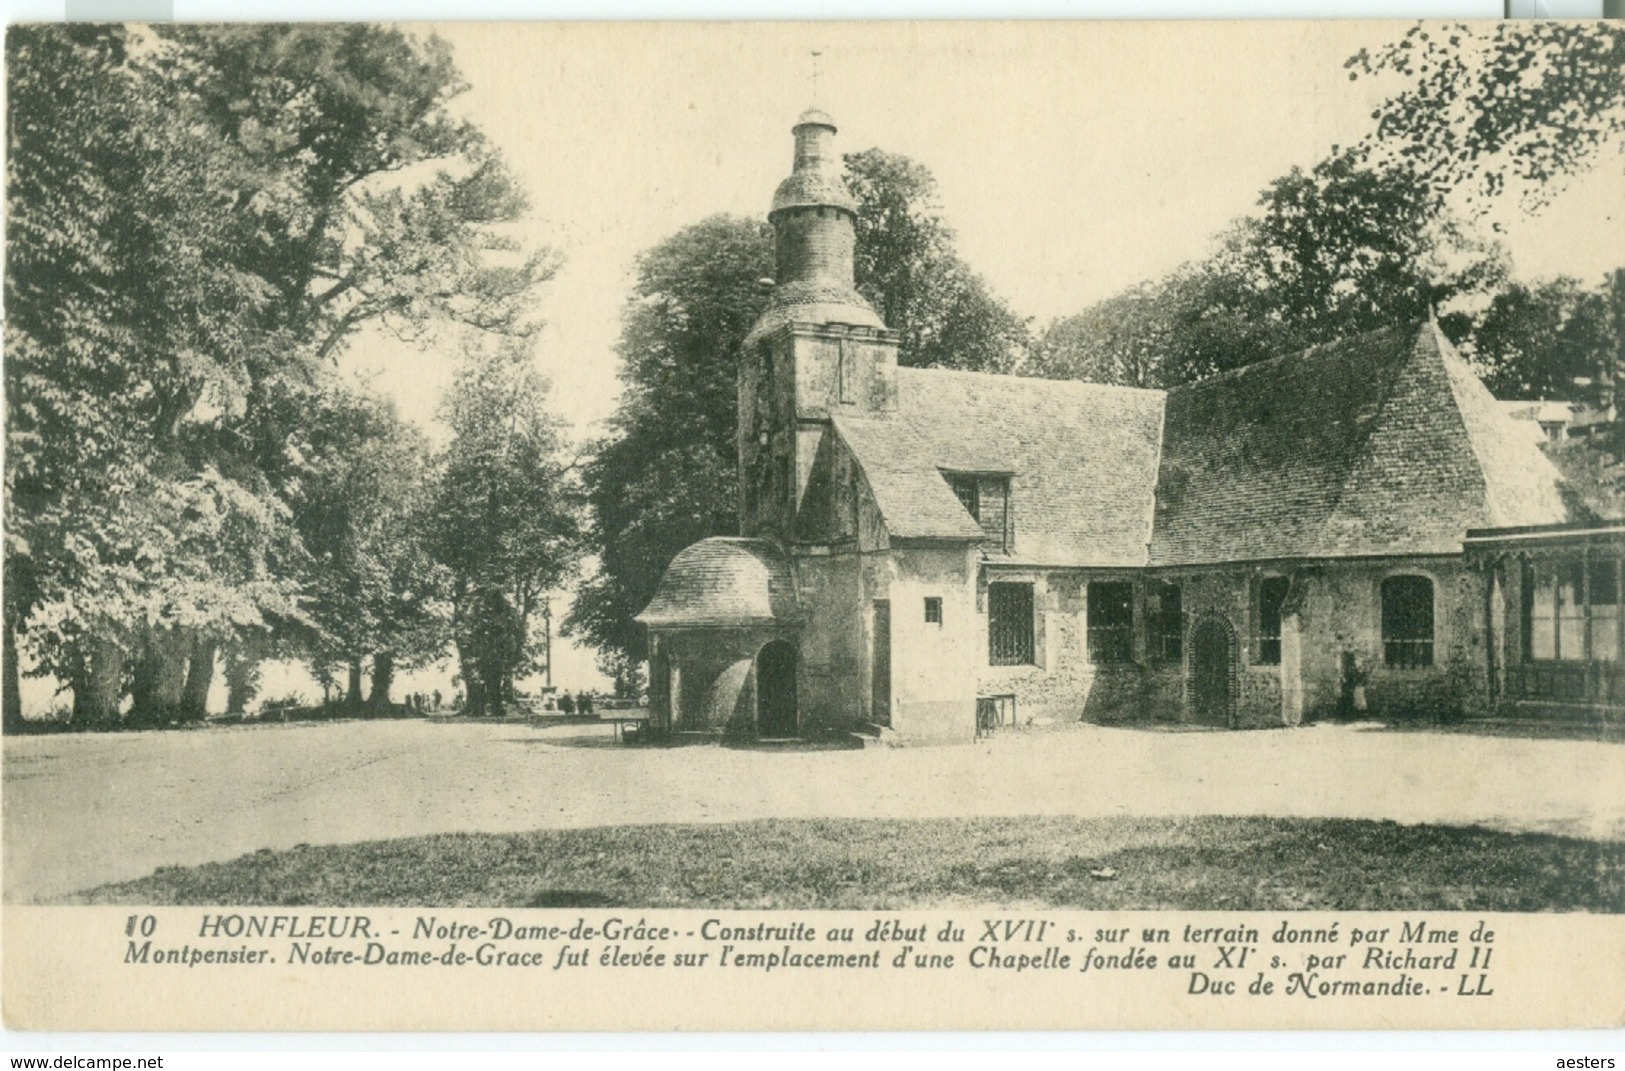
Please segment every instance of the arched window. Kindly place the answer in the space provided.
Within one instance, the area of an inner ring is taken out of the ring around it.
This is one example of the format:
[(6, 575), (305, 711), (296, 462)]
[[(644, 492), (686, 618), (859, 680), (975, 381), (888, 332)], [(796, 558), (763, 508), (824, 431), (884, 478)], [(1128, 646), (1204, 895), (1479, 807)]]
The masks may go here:
[(1433, 666), (1434, 646), (1434, 602), (1432, 581), (1423, 576), (1393, 576), (1384, 580), (1381, 587), (1381, 624), (1385, 664), (1390, 668), (1410, 669)]

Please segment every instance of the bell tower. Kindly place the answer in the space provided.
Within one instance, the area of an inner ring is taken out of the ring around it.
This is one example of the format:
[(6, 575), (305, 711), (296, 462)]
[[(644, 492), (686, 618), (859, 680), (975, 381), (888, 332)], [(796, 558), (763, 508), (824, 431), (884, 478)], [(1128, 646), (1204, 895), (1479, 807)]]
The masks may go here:
[(775, 281), (769, 301), (746, 340), (739, 370), (739, 457), (741, 533), (748, 536), (768, 536), (789, 544), (813, 459), (834, 415), (881, 416), (896, 410), (897, 339), (854, 285), (856, 203), (841, 178), (841, 161), (833, 143), (838, 128), (826, 113), (811, 108), (795, 123), (792, 172), (776, 189), (768, 217), (775, 234)]

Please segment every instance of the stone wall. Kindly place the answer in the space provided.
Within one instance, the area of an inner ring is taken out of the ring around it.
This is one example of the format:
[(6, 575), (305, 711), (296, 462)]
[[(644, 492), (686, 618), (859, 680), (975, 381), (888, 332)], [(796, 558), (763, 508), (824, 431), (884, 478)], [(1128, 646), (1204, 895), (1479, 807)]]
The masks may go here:
[(775, 217), (776, 278), (782, 281), (817, 279), (849, 280), (852, 272), (855, 237), (851, 216), (836, 208), (827, 206), (806, 206), (781, 212)]
[[(977, 649), (977, 688), (983, 695), (1015, 694), (1018, 720), (1024, 724), (1046, 724), (1068, 721), (1108, 721), (1137, 719), (1146, 715), (1145, 699), (1150, 673), (1144, 659), (1143, 629), (1136, 629), (1134, 662), (1093, 665), (1087, 655), (1087, 586), (1090, 580), (1135, 581), (1135, 573), (1000, 568), (984, 579), (978, 590)], [(1034, 589), (1034, 662), (1027, 666), (990, 666), (986, 580), (1032, 584)]]
[[(1162, 571), (1152, 574), (1001, 567), (989, 571), (993, 580), (1034, 584), (1034, 662), (1024, 666), (989, 666), (985, 577), (979, 588), (975, 645), (976, 689), (983, 694), (1014, 693), (1020, 722), (1037, 724), (1072, 721), (1190, 721), (1191, 634), (1195, 623), (1205, 617), (1226, 621), (1236, 637), (1232, 724), (1238, 728), (1277, 727), (1327, 717), (1357, 715), (1397, 719), (1443, 720), (1486, 708), (1489, 702), (1482, 624), (1486, 578), (1454, 556), (1331, 562), (1233, 565)], [(1425, 576), (1434, 584), (1433, 665), (1422, 669), (1387, 666), (1381, 629), (1381, 586), (1386, 577)], [(1131, 580), (1135, 585), (1134, 661), (1092, 665), (1087, 648), (1088, 585), (1091, 580)], [(1180, 664), (1154, 662), (1147, 641), (1146, 597), (1152, 582), (1179, 583), (1185, 626)], [(1287, 576), (1292, 583), (1283, 617), (1281, 663), (1260, 661), (1257, 600), (1260, 581), (1271, 575)], [(1346, 654), (1363, 684), (1364, 712), (1357, 711), (1343, 670)]]
[[(975, 602), (976, 554), (964, 547), (894, 547), (890, 556), (887, 596), (890, 606), (892, 671), (891, 728), (907, 743), (967, 742), (974, 738), (977, 637)], [(926, 599), (940, 599), (940, 622), (926, 621)]]
[(896, 334), (881, 329), (847, 324), (816, 324), (795, 322), (758, 341), (741, 359), (738, 382), (738, 456), (740, 472), (740, 510), (742, 535), (771, 537), (787, 543), (798, 535), (795, 522), (813, 478), (813, 470), (829, 431), (829, 417), (838, 413), (872, 415), (894, 411), (897, 403)]
[[(1344, 673), (1344, 656), (1352, 656), (1356, 680), (1364, 680), (1365, 714), (1375, 717), (1441, 719), (1484, 707), (1488, 697), (1484, 682), (1483, 575), (1466, 568), (1459, 557), (1420, 557), (1297, 564), (1224, 566), (1162, 573), (1163, 578), (1181, 584), (1187, 623), (1202, 613), (1220, 614), (1236, 629), (1240, 650), (1236, 718), (1238, 727), (1275, 726), (1356, 713)], [(1434, 656), (1431, 668), (1390, 668), (1386, 663), (1381, 628), (1381, 585), (1391, 576), (1425, 576), (1434, 584)], [(1292, 583), (1284, 615), (1281, 665), (1267, 665), (1259, 660), (1257, 594), (1260, 581), (1271, 575), (1287, 576)]]
[(865, 619), (859, 557), (851, 548), (831, 553), (827, 548), (816, 548), (796, 554), (799, 596), (806, 621), (801, 642), (798, 687), (803, 733), (851, 729), (866, 718), (866, 633), (858, 624)]

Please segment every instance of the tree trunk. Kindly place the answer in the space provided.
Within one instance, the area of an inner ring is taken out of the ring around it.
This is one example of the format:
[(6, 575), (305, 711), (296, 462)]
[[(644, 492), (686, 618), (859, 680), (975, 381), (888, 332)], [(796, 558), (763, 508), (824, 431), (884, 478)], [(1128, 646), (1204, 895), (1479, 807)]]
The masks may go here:
[(3, 658), (4, 665), (3, 702), (3, 733), (10, 734), (20, 731), (23, 727), (22, 706), (20, 692), (20, 673), (15, 623), (8, 611), (5, 615)]
[(244, 649), (233, 649), (228, 652), (225, 663), (225, 675), (228, 693), (226, 714), (231, 715), (245, 715), (248, 703), (257, 695), (259, 686), (259, 659)]
[(186, 721), (201, 722), (207, 717), (207, 703), (215, 671), (215, 661), (218, 646), (216, 642), (199, 638), (194, 644), (182, 693), (180, 705), (181, 718)]
[(390, 708), (390, 694), (394, 672), (394, 662), (392, 653), (382, 652), (374, 655), (372, 669), (371, 691), (368, 702), (375, 711), (384, 712)]
[(72, 723), (90, 728), (108, 728), (117, 724), (119, 717), (119, 704), (123, 682), (124, 654), (117, 644), (103, 637), (91, 636), (84, 641), (83, 664), (79, 677), (72, 682), (74, 696)]
[(186, 680), (187, 641), (178, 630), (164, 629), (151, 632), (147, 637), (144, 650), (136, 665), (131, 687), (132, 705), (127, 721), (134, 726), (167, 724), (180, 716), (181, 702)]
[(358, 658), (351, 660), (348, 666), (348, 676), (345, 705), (352, 708), (359, 708), (362, 703), (362, 667), (361, 662)]
[(483, 661), (481, 677), (483, 683), (485, 715), (489, 717), (501, 717), (505, 715), (504, 698), (502, 693), (503, 671), (497, 659), (488, 658)]
[(463, 645), (459, 643), (458, 650), (461, 675), (465, 694), (464, 713), (472, 717), (480, 716), (484, 709), (484, 696), (476, 660), (471, 657)]

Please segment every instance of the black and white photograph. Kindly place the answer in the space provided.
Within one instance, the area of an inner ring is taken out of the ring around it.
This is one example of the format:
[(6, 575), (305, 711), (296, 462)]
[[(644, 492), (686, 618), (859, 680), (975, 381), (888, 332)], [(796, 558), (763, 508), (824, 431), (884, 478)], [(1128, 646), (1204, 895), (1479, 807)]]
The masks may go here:
[(1620, 1026), (1625, 932), (1625, 27), (1604, 21), (1485, 22), (16, 24), (6, 30), (3, 876), (6, 1023), (32, 1029), (779, 1029)]

